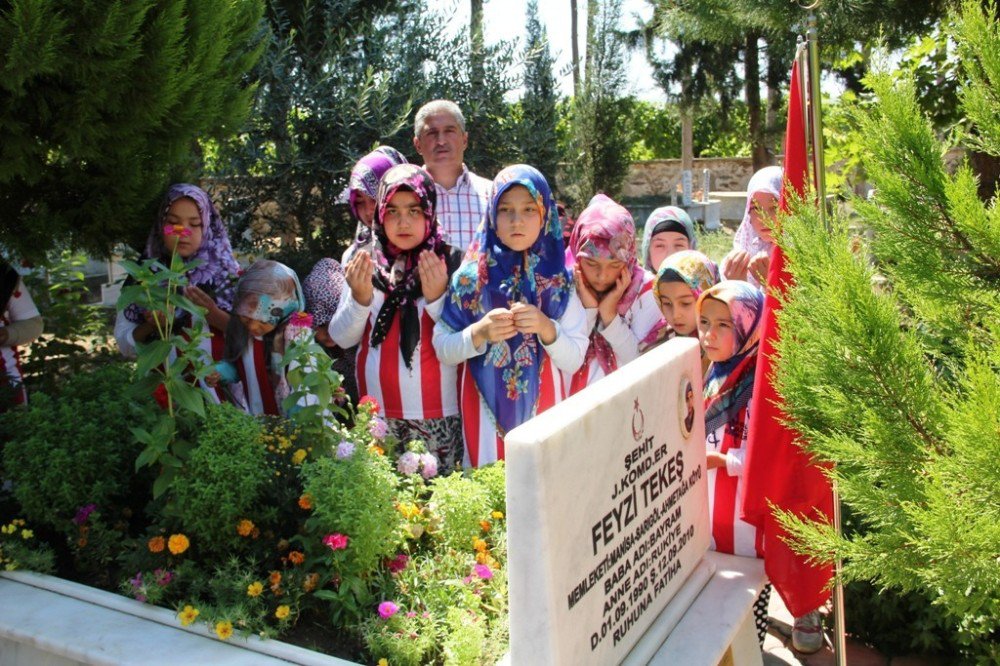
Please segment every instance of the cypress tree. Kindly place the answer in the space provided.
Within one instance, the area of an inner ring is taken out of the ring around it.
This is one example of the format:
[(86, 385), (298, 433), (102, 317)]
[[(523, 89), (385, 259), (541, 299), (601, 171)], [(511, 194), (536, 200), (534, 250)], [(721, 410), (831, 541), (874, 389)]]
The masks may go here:
[(252, 93), (245, 76), (259, 55), (258, 36), (262, 11), (261, 0), (135, 0), (128, 2), (73, 0), (13, 0), (0, 5), (0, 177), (0, 243), (23, 256), (38, 257), (55, 246), (70, 245), (102, 254), (116, 242), (141, 238), (148, 228), (152, 207), (172, 179), (196, 176), (191, 160), (200, 137), (224, 136), (237, 129), (248, 109)]
[(526, 14), (527, 18), (526, 29), (527, 33), (525, 70), (523, 79), (524, 93), (522, 100), (522, 118), (520, 130), (520, 147), (523, 160), (539, 169), (546, 177), (553, 191), (557, 190), (556, 174), (559, 158), (556, 127), (558, 119), (556, 85), (552, 70), (554, 61), (551, 55), (546, 30), (539, 20), (537, 0), (529, 0)]
[[(829, 562), (834, 554), (844, 557), (844, 579), (870, 581), (878, 588), (920, 594), (948, 614), (956, 642), (967, 658), (995, 662), (1000, 654), (1000, 455), (1000, 207), (978, 199), (976, 178), (967, 164), (950, 173), (942, 159), (946, 148), (921, 110), (913, 80), (879, 73), (865, 79), (877, 99), (870, 111), (855, 115), (867, 147), (864, 166), (877, 191), (872, 201), (853, 200), (857, 223), (870, 229), (870, 242), (849, 238), (845, 219), (829, 237), (806, 209), (785, 221), (781, 239), (795, 282), (780, 318), (782, 331), (777, 378), (789, 415), (814, 454), (830, 463), (853, 528), (839, 537), (828, 527), (789, 521), (804, 551)], [(954, 34), (965, 75), (960, 108), (971, 128), (970, 143), (983, 152), (1000, 156), (1000, 122), (995, 111), (1000, 89), (1000, 33), (993, 4), (966, 0)]]

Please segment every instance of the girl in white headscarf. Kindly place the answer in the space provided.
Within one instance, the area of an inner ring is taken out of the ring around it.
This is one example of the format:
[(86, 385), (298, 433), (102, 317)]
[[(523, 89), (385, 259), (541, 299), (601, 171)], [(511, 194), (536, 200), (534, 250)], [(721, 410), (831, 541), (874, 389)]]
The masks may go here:
[(750, 180), (747, 186), (747, 202), (743, 218), (734, 238), (733, 249), (723, 261), (722, 270), (725, 278), (746, 280), (759, 288), (766, 280), (770, 252), (773, 246), (771, 228), (777, 212), (783, 178), (783, 169), (777, 166), (770, 166), (757, 171)]

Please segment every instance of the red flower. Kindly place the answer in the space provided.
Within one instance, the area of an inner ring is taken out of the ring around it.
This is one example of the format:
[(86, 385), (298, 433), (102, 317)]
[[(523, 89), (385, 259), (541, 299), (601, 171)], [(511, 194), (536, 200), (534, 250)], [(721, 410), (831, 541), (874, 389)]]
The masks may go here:
[(289, 318), (289, 325), (292, 326), (304, 328), (312, 328), (313, 323), (313, 319), (312, 315), (306, 312), (296, 312)]
[(371, 414), (379, 414), (380, 406), (377, 399), (369, 395), (365, 395), (360, 399), (358, 404), (359, 408), (367, 406)]
[(387, 569), (392, 573), (399, 573), (405, 569), (409, 559), (407, 555), (401, 553), (390, 560), (387, 560), (386, 565)]
[(152, 395), (154, 399), (161, 408), (165, 410), (168, 409), (168, 394), (164, 384), (161, 383), (157, 386)]

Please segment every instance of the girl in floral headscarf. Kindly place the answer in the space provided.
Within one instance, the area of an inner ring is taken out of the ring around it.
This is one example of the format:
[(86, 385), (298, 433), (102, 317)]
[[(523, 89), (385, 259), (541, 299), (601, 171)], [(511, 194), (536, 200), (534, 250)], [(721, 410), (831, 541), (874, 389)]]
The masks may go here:
[[(684, 250), (673, 254), (662, 261), (656, 277), (655, 289), (663, 316), (670, 329), (670, 336), (697, 337), (698, 331), (695, 304), (702, 293), (720, 281), (718, 269), (715, 263), (705, 255), (695, 250)], [(703, 372), (707, 371), (710, 360), (702, 353)]]
[[(240, 267), (234, 256), (225, 227), (220, 216), (207, 193), (196, 185), (180, 183), (169, 187), (148, 237), (142, 259), (157, 259), (166, 265), (170, 264), (172, 254), (176, 252), (186, 266), (196, 261), (200, 263), (187, 273), (188, 283), (183, 294), (207, 311), (204, 320), (210, 334), (202, 343), (204, 356), (217, 361), (222, 358), (225, 332), (228, 325), (234, 290)], [(164, 317), (163, 312), (150, 312), (133, 304), (118, 312), (114, 332), (121, 353), (128, 358), (136, 357), (136, 344), (150, 341), (158, 334), (156, 320)], [(193, 314), (178, 309), (170, 326), (182, 330), (192, 326)], [(213, 401), (218, 402), (225, 396), (217, 387), (211, 387), (203, 380), (199, 383)], [(173, 362), (173, 354), (166, 362)]]
[(642, 257), (643, 269), (655, 273), (664, 259), (678, 251), (697, 248), (697, 240), (694, 223), (686, 211), (676, 206), (667, 206), (654, 209), (647, 219), (643, 230)]
[(747, 556), (761, 556), (761, 541), (754, 527), (740, 520), (737, 499), (742, 473), (759, 338), (759, 328), (763, 307), (763, 294), (759, 289), (743, 281), (723, 281), (701, 294), (696, 304), (700, 342), (711, 363), (704, 387), (710, 515), (712, 520), (712, 544), (717, 551)]
[(494, 180), (486, 214), (459, 270), (452, 277), (441, 319), (434, 329), (434, 345), (444, 364), (464, 363), (459, 389), (466, 464), (476, 467), (504, 458), (503, 435), (564, 398), (567, 393), (560, 372), (573, 373), (581, 366), (588, 345), (586, 316), (566, 270), (562, 232), (548, 184), (537, 168), (516, 164), (501, 171)]
[(406, 164), (388, 169), (378, 186), (373, 230), (375, 237), (374, 253), (356, 252), (344, 269), (349, 292), (345, 293), (329, 325), (330, 338), (343, 348), (358, 344), (356, 370), (359, 394), (374, 396), (381, 405), (392, 434), (402, 442), (420, 438), (439, 459), (439, 469), (451, 470), (461, 446), (456, 387), (456, 369), (440, 364), (431, 341), (434, 324), (440, 316), (449, 277), (461, 261), (460, 253), (443, 241), (436, 214), (437, 194), (432, 177), (419, 166)]
[(757, 171), (751, 178), (747, 186), (748, 196), (744, 215), (733, 241), (733, 249), (723, 261), (722, 271), (727, 279), (744, 279), (756, 286), (760, 286), (766, 279), (769, 263), (769, 257), (773, 244), (771, 228), (777, 212), (783, 180), (783, 169), (777, 166), (770, 166)]
[(285, 350), (284, 334), (286, 326), (293, 315), (303, 310), (305, 305), (299, 281), (293, 270), (281, 263), (268, 260), (259, 260), (249, 267), (238, 280), (232, 313), (226, 335), (225, 360), (216, 365), (224, 382), (241, 384), (234, 388), (236, 400), (251, 415), (281, 415), (281, 400), (290, 393), (279, 363)]
[(631, 215), (626, 209), (603, 194), (597, 194), (578, 217), (570, 238), (570, 248), (574, 257), (574, 276), (577, 293), (586, 311), (590, 340), (583, 366), (572, 375), (570, 393), (575, 393), (637, 357), (646, 345), (655, 341), (665, 324), (652, 289), (654, 277), (638, 265), (635, 240), (635, 230)]
[(343, 254), (341, 262), (345, 266), (359, 248), (370, 248), (374, 240), (371, 229), (375, 213), (375, 200), (379, 182), (385, 173), (394, 166), (407, 163), (406, 158), (395, 149), (387, 146), (380, 146), (360, 159), (352, 170), (348, 186), (348, 203), (352, 214), (356, 221), (356, 228), (353, 242)]

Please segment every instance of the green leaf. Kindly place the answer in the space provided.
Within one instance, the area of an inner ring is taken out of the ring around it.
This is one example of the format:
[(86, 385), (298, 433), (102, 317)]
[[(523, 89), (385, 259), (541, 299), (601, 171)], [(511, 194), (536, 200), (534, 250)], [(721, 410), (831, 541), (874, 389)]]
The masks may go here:
[(139, 346), (138, 349), (139, 353), (136, 367), (136, 371), (139, 376), (146, 376), (151, 370), (164, 362), (170, 353), (172, 346), (169, 341), (157, 339), (153, 341)]
[(138, 471), (143, 468), (156, 462), (161, 451), (157, 446), (148, 446), (138, 456), (135, 463), (135, 470)]
[(172, 388), (171, 393), (179, 406), (183, 408), (191, 411), (201, 417), (204, 417), (205, 413), (204, 405), (205, 393), (198, 387), (193, 386), (183, 381), (177, 381)]
[(177, 474), (177, 468), (171, 467), (165, 467), (154, 483), (153, 488), (153, 498), (158, 499), (172, 484)]

